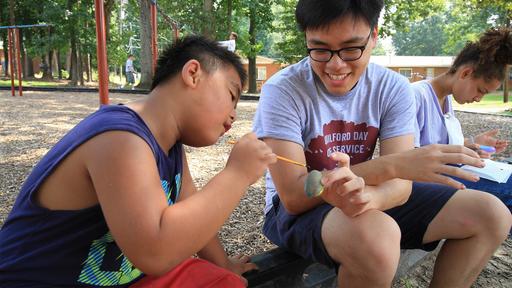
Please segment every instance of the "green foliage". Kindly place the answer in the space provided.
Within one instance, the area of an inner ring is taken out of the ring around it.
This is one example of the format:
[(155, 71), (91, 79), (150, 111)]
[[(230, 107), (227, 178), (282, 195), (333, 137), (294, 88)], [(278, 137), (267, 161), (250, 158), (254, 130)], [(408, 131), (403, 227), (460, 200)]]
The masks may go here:
[(389, 36), (398, 31), (408, 32), (409, 23), (424, 19), (442, 11), (445, 9), (445, 0), (432, 0), (414, 1), (392, 0), (385, 0), (384, 13), (384, 23), (381, 27), (380, 31), (381, 35)]
[(299, 31), (295, 19), (295, 7), (298, 1), (296, 0), (283, 0), (275, 10), (276, 16), (276, 20), (274, 23), (275, 29), (275, 33), (274, 37), (277, 39), (274, 45), (276, 52), (277, 58), (287, 63), (294, 63), (306, 56), (306, 48), (304, 40), (305, 38), (304, 33)]
[[(297, 28), (294, 14), (297, 0), (213, 0), (213, 12), (214, 18), (210, 21), (206, 21), (203, 9), (204, 0), (168, 0), (158, 2), (158, 47), (162, 49), (174, 40), (172, 23), (178, 22), (181, 36), (192, 34), (199, 34), (206, 30), (212, 31), (211, 39), (226, 40), (230, 30), (238, 32), (237, 51), (244, 56), (252, 58), (258, 55), (266, 55), (287, 63), (294, 63), (306, 56), (304, 36)], [(394, 35), (394, 43), (399, 55), (454, 55), (460, 50), (466, 41), (473, 40), (488, 27), (500, 25), (511, 25), (512, 1), (506, 0), (431, 0), (419, 1), (385, 0), (384, 20), (380, 31), (381, 35)], [(96, 42), (94, 8), (94, 0), (38, 0), (36, 6), (33, 0), (14, 0), (16, 24), (34, 24), (45, 23), (52, 24), (51, 29), (41, 28), (23, 29), (25, 49), (30, 57), (45, 55), (50, 49), (60, 51), (63, 60), (69, 51), (71, 36), (76, 37), (79, 48), (83, 54), (87, 53), (91, 55), (93, 66), (96, 66)], [(107, 0), (113, 6), (110, 12), (109, 37), (107, 44), (108, 62), (111, 67), (118, 67), (123, 64), (129, 53), (135, 54), (137, 66), (140, 50), (139, 15), (138, 0), (124, 0), (122, 8), (119, 0)], [(9, 0), (0, 0), (0, 15), (0, 25), (9, 25)], [(379, 44), (373, 51), (373, 55), (385, 55), (385, 49)], [(6, 30), (0, 30), (0, 37), (5, 39)]]
[(370, 55), (380, 56), (384, 56), (388, 53), (387, 52), (382, 44), (382, 42), (378, 41), (376, 47), (372, 50), (372, 54)]
[(411, 56), (436, 56), (447, 55), (443, 50), (443, 43), (445, 43), (447, 37), (444, 32), (443, 28), (446, 24), (443, 17), (439, 15), (434, 15), (430, 17), (415, 23), (407, 27), (410, 32), (400, 31), (393, 35), (393, 44), (396, 50), (396, 55)]

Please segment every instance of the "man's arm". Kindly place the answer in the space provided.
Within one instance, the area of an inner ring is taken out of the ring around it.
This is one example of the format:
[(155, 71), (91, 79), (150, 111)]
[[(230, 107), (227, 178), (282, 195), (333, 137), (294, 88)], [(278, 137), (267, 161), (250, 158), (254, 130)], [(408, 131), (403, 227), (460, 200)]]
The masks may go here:
[[(368, 190), (372, 193), (374, 200), (374, 208), (383, 211), (400, 205), (406, 202), (411, 192), (412, 185), (411, 181), (399, 179), (392, 176), (392, 169), (393, 165), (374, 165), (371, 160), (352, 166), (352, 171), (357, 175), (363, 178), (366, 184), (371, 185)], [(414, 135), (404, 135), (387, 139), (380, 142), (380, 156), (388, 155), (401, 152), (412, 149), (414, 145)], [(386, 174), (391, 176), (387, 178), (381, 177)]]
[[(272, 179), (278, 192), (281, 201), (288, 212), (292, 214), (299, 214), (309, 210), (324, 202), (321, 197), (308, 198), (304, 192), (304, 184), (308, 172), (306, 168), (295, 165), (291, 165), (283, 161), (277, 161), (276, 163), (269, 166), (269, 170), (272, 176)], [(269, 138), (262, 139), (272, 150), (276, 154), (302, 163), (306, 162), (303, 147), (296, 143), (288, 141)]]

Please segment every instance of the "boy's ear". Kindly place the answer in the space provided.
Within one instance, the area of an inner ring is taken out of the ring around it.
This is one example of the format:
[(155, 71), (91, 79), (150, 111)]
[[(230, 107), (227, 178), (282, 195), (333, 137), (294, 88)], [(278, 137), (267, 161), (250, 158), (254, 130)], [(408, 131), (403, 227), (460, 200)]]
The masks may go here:
[(194, 59), (192, 59), (185, 63), (185, 65), (183, 66), (181, 75), (185, 85), (192, 87), (196, 87), (199, 81), (199, 79), (203, 72), (201, 66), (200, 62)]

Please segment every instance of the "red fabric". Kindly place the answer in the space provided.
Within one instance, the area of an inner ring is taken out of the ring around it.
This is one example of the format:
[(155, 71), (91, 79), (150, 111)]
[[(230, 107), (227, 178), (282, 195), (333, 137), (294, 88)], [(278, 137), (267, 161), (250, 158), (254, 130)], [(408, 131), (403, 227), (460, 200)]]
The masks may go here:
[(192, 258), (183, 262), (164, 275), (159, 277), (150, 276), (146, 276), (136, 283), (130, 286), (130, 288), (204, 288), (241, 288), (246, 286), (243, 280), (236, 274), (228, 270), (222, 268), (202, 259)]

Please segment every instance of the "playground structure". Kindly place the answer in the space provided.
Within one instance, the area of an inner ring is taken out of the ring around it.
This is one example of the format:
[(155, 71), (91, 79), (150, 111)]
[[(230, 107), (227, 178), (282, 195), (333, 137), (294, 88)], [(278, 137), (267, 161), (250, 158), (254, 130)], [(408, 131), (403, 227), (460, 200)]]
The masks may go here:
[[(99, 94), (100, 104), (104, 105), (109, 103), (109, 97), (108, 95), (109, 91), (108, 86), (109, 80), (106, 45), (105, 21), (104, 6), (104, 0), (95, 0), (95, 11), (96, 25), (97, 47), (98, 67), (99, 89)], [(156, 68), (158, 53), (157, 30), (157, 10), (158, 8), (156, 0), (150, 0), (151, 8), (150, 6), (151, 18), (151, 40), (152, 62), (152, 71), (154, 72)], [(179, 34), (178, 23), (160, 11), (165, 20), (170, 23), (174, 31), (175, 39), (177, 39)]]
[[(35, 24), (31, 25), (20, 25), (4, 26), (0, 26), (0, 29), (7, 29), (8, 33), (8, 50), (9, 66), (11, 71), (10, 75), (11, 83), (11, 92), (12, 96), (15, 96), (15, 83), (14, 79), (15, 75), (14, 71), (17, 71), (18, 85), (18, 90), (19, 96), (23, 96), (22, 76), (22, 72), (20, 44), (20, 36), (19, 29), (25, 28), (42, 27), (49, 27), (52, 25), (46, 24)], [(16, 57), (13, 57), (13, 54), (16, 54)]]
[[(109, 74), (107, 58), (107, 49), (104, 4), (104, 0), (95, 0), (96, 39), (97, 40), (96, 47), (98, 66), (99, 100), (101, 105), (109, 104)], [(17, 77), (18, 83), (18, 90), (19, 96), (23, 96), (22, 72), (20, 38), (19, 29), (25, 28), (42, 27), (50, 27), (52, 24), (34, 24), (32, 25), (22, 25), (0, 26), (0, 29), (8, 29), (8, 50), (9, 66), (12, 73), (10, 73), (11, 83), (11, 94), (15, 97), (15, 76)], [(170, 24), (174, 32), (175, 39), (177, 39), (179, 34), (178, 22), (174, 20), (160, 10), (157, 5), (156, 0), (150, 0), (151, 32), (152, 71), (155, 72), (158, 55), (157, 28), (157, 10), (167, 23)]]

